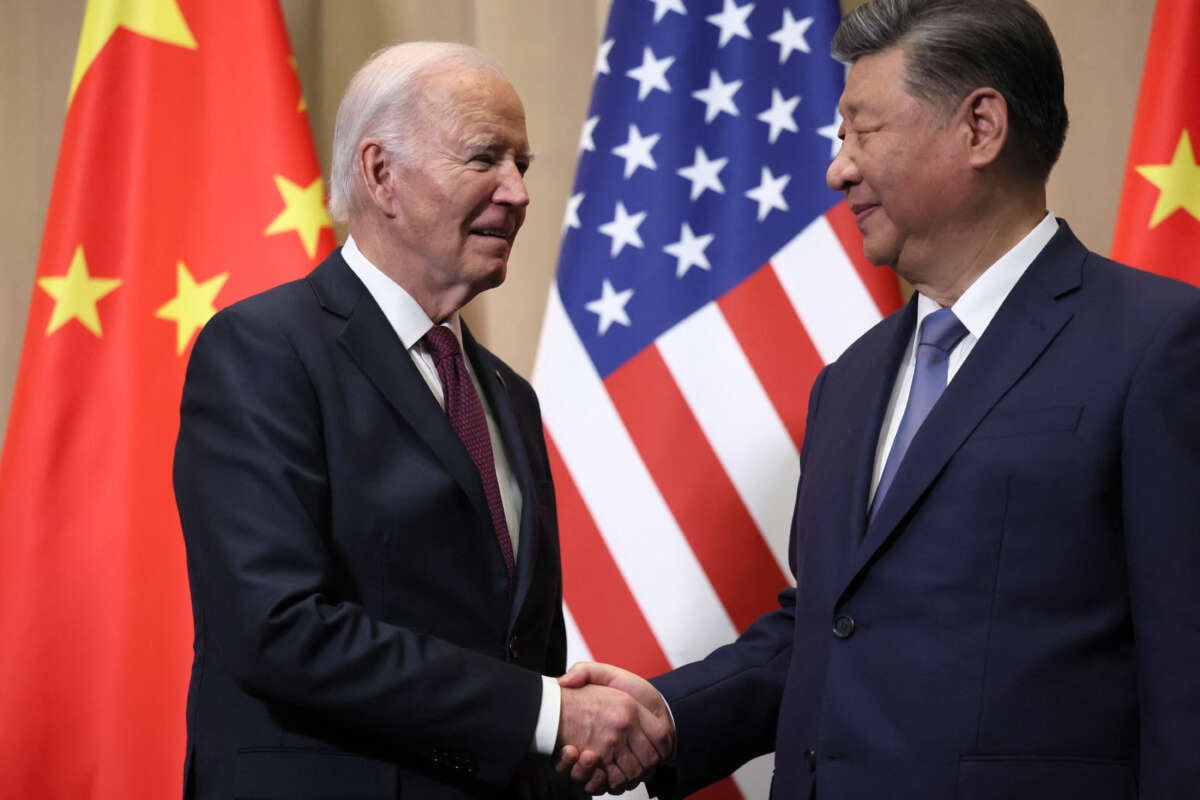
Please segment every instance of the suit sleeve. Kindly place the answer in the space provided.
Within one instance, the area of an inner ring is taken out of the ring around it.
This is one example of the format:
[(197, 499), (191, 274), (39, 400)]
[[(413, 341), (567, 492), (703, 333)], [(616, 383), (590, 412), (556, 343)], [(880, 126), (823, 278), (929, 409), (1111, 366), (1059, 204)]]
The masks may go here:
[(478, 778), (497, 785), (509, 784), (532, 739), (541, 696), (540, 675), (451, 643), (379, 621), (345, 598), (355, 596), (330, 535), (330, 490), (317, 397), (308, 370), (285, 335), (257, 315), (231, 308), (213, 318), (196, 342), (185, 384), (174, 468), (174, 484), (185, 539), (197, 626), (220, 650), (220, 659), (241, 689), (317, 726), (326, 735), (376, 750), (395, 760), (420, 762), (454, 753), (473, 761)]
[(520, 386), (520, 396), (523, 400), (519, 408), (528, 410), (523, 413), (530, 419), (527, 423), (520, 426), (523, 443), (531, 461), (537, 461), (534, 469), (536, 485), (535, 498), (546, 506), (549, 512), (547, 519), (552, 529), (545, 531), (546, 539), (554, 544), (551, 567), (555, 575), (561, 578), (557, 581), (551, 632), (549, 633), (545, 672), (552, 677), (558, 677), (565, 673), (567, 665), (568, 650), (561, 577), (562, 572), (561, 555), (557, 525), (557, 498), (544, 433), (544, 427), (538, 399), (534, 390), (524, 379), (505, 365), (501, 365), (513, 386)]
[(668, 702), (677, 727), (677, 751), (672, 768), (662, 770), (662, 776), (651, 784), (652, 793), (661, 798), (683, 797), (730, 774), (751, 759), (773, 750), (780, 702), (790, 663), (795, 591), (790, 587), (779, 594), (780, 608), (758, 618), (736, 642), (716, 650), (703, 660), (681, 667), (651, 681)]
[(1185, 310), (1163, 324), (1138, 366), (1128, 397), (1123, 424), (1122, 503), (1137, 665), (1140, 724), (1139, 797), (1152, 800), (1193, 797), (1200, 784), (1200, 760), (1195, 743), (1200, 740), (1200, 303), (1193, 301)]
[[(651, 791), (660, 798), (683, 797), (728, 775), (748, 761), (773, 750), (780, 706), (792, 658), (796, 596), (794, 587), (787, 587), (778, 594), (779, 608), (760, 616), (734, 643), (717, 649), (703, 660), (679, 668), (651, 680), (669, 704), (677, 727), (677, 751), (673, 767), (662, 770), (659, 778), (651, 783)], [(810, 396), (805, 440), (815, 424), (827, 367), (816, 377)], [(799, 573), (801, 555), (798, 544), (803, 538), (793, 518), (789, 547), (789, 563), (794, 576)], [(801, 451), (801, 485), (804, 479), (806, 445)]]

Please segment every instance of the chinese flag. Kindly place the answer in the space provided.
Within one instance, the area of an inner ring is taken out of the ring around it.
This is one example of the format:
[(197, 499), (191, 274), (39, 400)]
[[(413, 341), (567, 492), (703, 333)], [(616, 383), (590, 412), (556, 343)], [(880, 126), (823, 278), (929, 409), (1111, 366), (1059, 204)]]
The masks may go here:
[(1200, 146), (1200, 49), (1195, 46), (1200, 29), (1200, 4), (1194, 0), (1158, 0), (1149, 41), (1113, 246), (1113, 258), (1144, 269), (1200, 285), (1200, 169), (1196, 157), (1196, 147)]
[(0, 473), (0, 799), (165, 798), (181, 796), (192, 629), (184, 553), (169, 480), (185, 361), (195, 334), (220, 306), (308, 271), (333, 246), (333, 231), (323, 203), (323, 185), (282, 16), (275, 0), (91, 0), (87, 3)]

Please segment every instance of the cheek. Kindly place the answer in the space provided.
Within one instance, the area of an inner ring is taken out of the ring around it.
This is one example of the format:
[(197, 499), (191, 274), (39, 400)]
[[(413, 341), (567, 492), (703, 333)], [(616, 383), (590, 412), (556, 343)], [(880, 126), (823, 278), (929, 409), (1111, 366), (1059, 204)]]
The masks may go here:
[(448, 201), (445, 206), (447, 209), (452, 207), (458, 209), (458, 213), (468, 222), (476, 219), (486, 214), (492, 204), (492, 193), (481, 189), (463, 190), (456, 201)]

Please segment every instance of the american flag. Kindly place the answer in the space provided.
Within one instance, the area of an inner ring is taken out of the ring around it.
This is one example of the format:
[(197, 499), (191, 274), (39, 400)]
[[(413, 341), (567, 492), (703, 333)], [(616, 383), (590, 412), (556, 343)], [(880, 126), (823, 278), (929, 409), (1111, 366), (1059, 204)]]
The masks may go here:
[[(775, 606), (775, 594), (791, 580), (787, 546), (809, 390), (817, 371), (901, 301), (894, 276), (862, 260), (861, 240), (848, 209), (823, 179), (837, 144), (837, 103), (845, 71), (828, 53), (839, 17), (837, 0), (614, 0), (604, 39), (596, 56), (592, 100), (580, 138), (578, 175), (563, 221), (563, 247), (545, 318), (534, 372), (556, 482), (571, 658), (612, 662), (649, 676), (699, 658), (733, 639), (760, 614)], [(707, 792), (710, 798), (767, 797), (770, 759), (760, 759)]]

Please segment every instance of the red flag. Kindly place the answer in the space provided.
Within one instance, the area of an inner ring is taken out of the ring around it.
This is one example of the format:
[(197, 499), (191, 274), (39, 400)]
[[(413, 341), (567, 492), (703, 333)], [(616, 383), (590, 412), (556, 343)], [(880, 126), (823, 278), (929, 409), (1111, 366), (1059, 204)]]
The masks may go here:
[(1113, 246), (1113, 258), (1144, 269), (1200, 285), (1200, 170), (1196, 155), (1200, 145), (1200, 105), (1196, 104), (1200, 82), (1200, 51), (1194, 46), (1200, 30), (1200, 4), (1192, 0), (1158, 0), (1149, 42)]
[(274, 0), (230, 3), (195, 0), (90, 0), (86, 10), (0, 473), (0, 798), (164, 798), (181, 795), (191, 631), (184, 553), (169, 480), (184, 366), (194, 335), (219, 306), (305, 272), (333, 246), (332, 226), (323, 204), (323, 186), (282, 16)]

